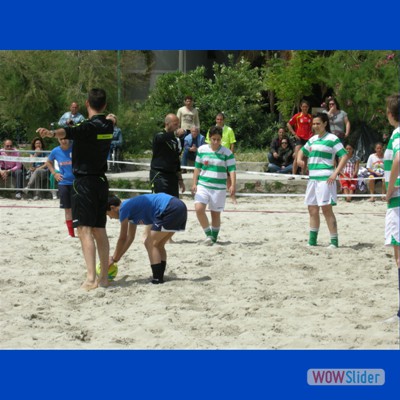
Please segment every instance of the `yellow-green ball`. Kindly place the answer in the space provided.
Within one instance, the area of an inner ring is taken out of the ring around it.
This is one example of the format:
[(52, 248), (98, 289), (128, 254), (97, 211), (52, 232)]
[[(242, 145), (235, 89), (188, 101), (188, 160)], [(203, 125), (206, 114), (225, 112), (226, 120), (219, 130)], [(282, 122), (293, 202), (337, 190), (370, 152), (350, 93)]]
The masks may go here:
[[(115, 278), (118, 272), (118, 268), (117, 263), (114, 263), (110, 265), (108, 272), (108, 280), (111, 281)], [(101, 270), (101, 268), (100, 263), (98, 263), (96, 267), (96, 272), (99, 277)]]

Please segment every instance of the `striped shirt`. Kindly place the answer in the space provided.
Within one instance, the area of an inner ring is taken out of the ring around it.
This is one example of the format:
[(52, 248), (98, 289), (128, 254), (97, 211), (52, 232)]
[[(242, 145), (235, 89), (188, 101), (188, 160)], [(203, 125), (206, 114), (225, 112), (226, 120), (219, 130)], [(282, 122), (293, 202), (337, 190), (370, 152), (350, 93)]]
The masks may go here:
[(313, 180), (327, 181), (334, 171), (334, 160), (336, 155), (340, 158), (347, 154), (347, 153), (338, 137), (331, 133), (327, 132), (323, 137), (319, 137), (319, 135), (315, 135), (309, 139), (305, 145), (301, 149), (304, 155), (308, 157), (309, 178)]
[[(400, 149), (400, 127), (397, 127), (393, 132), (386, 149), (384, 155), (384, 160), (385, 180), (386, 190), (388, 188), (393, 161), (397, 153)], [(396, 189), (388, 204), (388, 208), (393, 208), (400, 207), (400, 189), (398, 188), (400, 185), (400, 176), (398, 176), (395, 185)]]
[(195, 162), (195, 168), (200, 169), (200, 172), (198, 180), (198, 184), (209, 189), (218, 190), (226, 190), (227, 182), (227, 172), (231, 172), (236, 171), (236, 162), (233, 153), (228, 149), (222, 146), (221, 146), (214, 152), (209, 144), (199, 146)]

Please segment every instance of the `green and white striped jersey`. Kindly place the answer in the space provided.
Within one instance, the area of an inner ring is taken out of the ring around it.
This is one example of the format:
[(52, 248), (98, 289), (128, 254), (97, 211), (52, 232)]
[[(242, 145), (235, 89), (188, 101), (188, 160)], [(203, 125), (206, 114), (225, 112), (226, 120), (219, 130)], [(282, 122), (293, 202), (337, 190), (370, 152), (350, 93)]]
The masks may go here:
[(195, 168), (201, 169), (198, 180), (198, 184), (209, 189), (218, 190), (226, 190), (227, 182), (227, 172), (236, 171), (236, 162), (233, 153), (228, 149), (222, 146), (220, 146), (218, 150), (214, 152), (209, 144), (205, 144), (198, 148), (195, 164)]
[(327, 181), (334, 171), (334, 160), (336, 155), (340, 158), (348, 153), (347, 152), (338, 137), (335, 135), (328, 132), (323, 136), (315, 135), (308, 140), (301, 150), (308, 159), (309, 179), (323, 181)]
[[(393, 132), (390, 139), (384, 154), (384, 160), (385, 180), (386, 190), (388, 187), (393, 161), (397, 153), (400, 149), (400, 129), (398, 126)], [(388, 204), (388, 208), (400, 207), (400, 189), (398, 188), (395, 191)], [(399, 188), (400, 184), (400, 176), (398, 176), (396, 180), (395, 186)]]

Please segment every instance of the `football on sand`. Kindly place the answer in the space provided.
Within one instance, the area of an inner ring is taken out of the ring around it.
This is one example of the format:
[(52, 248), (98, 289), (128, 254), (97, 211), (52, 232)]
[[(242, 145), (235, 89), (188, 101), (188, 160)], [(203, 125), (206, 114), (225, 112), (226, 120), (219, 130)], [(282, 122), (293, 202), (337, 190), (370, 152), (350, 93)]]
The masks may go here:
[[(116, 276), (118, 272), (118, 267), (116, 263), (114, 263), (110, 265), (108, 272), (108, 280), (112, 281)], [(99, 262), (96, 267), (96, 272), (98, 277), (100, 275), (101, 267)]]

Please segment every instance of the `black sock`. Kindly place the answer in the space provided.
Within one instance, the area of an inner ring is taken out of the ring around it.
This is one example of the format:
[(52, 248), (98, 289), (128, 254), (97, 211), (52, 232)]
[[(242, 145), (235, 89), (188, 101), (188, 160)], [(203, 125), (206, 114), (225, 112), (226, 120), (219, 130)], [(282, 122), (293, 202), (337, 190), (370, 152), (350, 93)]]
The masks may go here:
[(165, 266), (163, 269), (163, 265), (161, 261), (161, 263), (151, 265), (151, 267), (153, 274), (152, 284), (157, 284), (164, 283), (163, 277), (165, 269)]
[(165, 269), (166, 271), (166, 266), (167, 262), (162, 260), (161, 262), (162, 270), (162, 277), (164, 277)]

